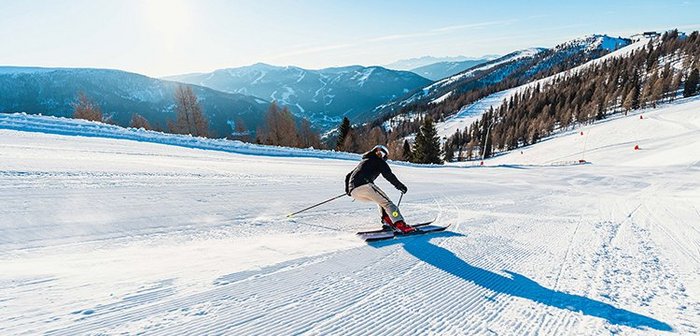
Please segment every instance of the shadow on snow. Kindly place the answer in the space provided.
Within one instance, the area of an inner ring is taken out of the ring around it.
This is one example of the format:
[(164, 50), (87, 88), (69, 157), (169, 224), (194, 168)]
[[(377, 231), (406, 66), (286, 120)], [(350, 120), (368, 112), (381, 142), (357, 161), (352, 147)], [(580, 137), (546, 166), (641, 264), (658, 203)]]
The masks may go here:
[(510, 277), (505, 276), (473, 266), (464, 261), (450, 251), (431, 242), (432, 238), (464, 236), (457, 233), (447, 231), (423, 236), (419, 236), (373, 243), (374, 248), (396, 244), (401, 244), (408, 253), (440, 270), (492, 291), (523, 298), (549, 306), (581, 313), (591, 316), (602, 318), (613, 324), (627, 326), (639, 329), (646, 327), (663, 331), (672, 331), (671, 326), (658, 320), (582, 296), (570, 294), (546, 288), (534, 281), (522, 275), (513, 272), (505, 271)]

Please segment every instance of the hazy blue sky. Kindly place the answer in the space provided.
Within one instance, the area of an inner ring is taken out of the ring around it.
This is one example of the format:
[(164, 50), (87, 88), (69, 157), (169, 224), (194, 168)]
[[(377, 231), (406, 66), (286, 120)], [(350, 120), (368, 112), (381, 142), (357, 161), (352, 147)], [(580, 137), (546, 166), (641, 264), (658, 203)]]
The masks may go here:
[(381, 65), (400, 59), (427, 55), (440, 56), (502, 54), (518, 49), (536, 46), (550, 47), (569, 39), (595, 33), (623, 36), (646, 30), (662, 30), (674, 28), (687, 31), (700, 29), (700, 0), (634, 1), (595, 0), (581, 1), (429, 1), (301, 0), (297, 1), (275, 0), (234, 1), (214, 0), (0, 0), (0, 65), (23, 65), (116, 68), (156, 76), (189, 72), (210, 71), (217, 68), (241, 66), (259, 62), (315, 68), (350, 64)]

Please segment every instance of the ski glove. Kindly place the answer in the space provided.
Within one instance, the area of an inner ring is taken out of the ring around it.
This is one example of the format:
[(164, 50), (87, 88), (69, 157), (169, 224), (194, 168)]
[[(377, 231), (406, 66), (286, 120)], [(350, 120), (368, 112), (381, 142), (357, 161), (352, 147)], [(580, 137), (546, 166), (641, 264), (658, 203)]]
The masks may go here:
[(396, 188), (400, 191), (405, 194), (408, 190), (408, 189), (405, 185), (401, 185), (403, 186), (400, 186), (400, 188)]

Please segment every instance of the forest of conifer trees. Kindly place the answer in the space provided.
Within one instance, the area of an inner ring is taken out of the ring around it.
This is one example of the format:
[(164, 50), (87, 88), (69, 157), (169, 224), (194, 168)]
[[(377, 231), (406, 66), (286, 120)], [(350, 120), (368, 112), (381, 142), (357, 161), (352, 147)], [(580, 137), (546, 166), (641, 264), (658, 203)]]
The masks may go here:
[(679, 35), (677, 31), (671, 31), (626, 57), (610, 59), (585, 69), (567, 77), (558, 77), (544, 86), (537, 86), (519, 92), (501, 105), (498, 109), (489, 111), (467, 129), (459, 131), (449, 138), (445, 145), (446, 149), (458, 152), (454, 157), (460, 160), (471, 159), (483, 150), (487, 157), (495, 151), (510, 150), (535, 143), (542, 138), (555, 132), (602, 119), (614, 113), (623, 113), (640, 108), (655, 108), (657, 104), (673, 100), (685, 92), (685, 96), (697, 94), (697, 81), (692, 78), (700, 65), (700, 39), (697, 31), (687, 36)]

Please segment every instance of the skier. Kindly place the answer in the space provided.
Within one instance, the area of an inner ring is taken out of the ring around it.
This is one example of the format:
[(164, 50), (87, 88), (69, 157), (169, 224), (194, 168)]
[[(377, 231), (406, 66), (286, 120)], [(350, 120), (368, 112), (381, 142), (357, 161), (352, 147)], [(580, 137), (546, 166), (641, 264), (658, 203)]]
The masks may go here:
[(389, 166), (386, 162), (389, 152), (386, 146), (378, 145), (362, 156), (362, 160), (355, 169), (348, 174), (345, 179), (345, 190), (347, 195), (358, 201), (373, 202), (377, 203), (380, 211), (383, 228), (388, 230), (394, 228), (404, 233), (410, 233), (416, 230), (416, 229), (406, 224), (398, 208), (380, 188), (374, 184), (374, 181), (380, 174), (400, 191), (405, 194), (408, 189), (392, 172)]

